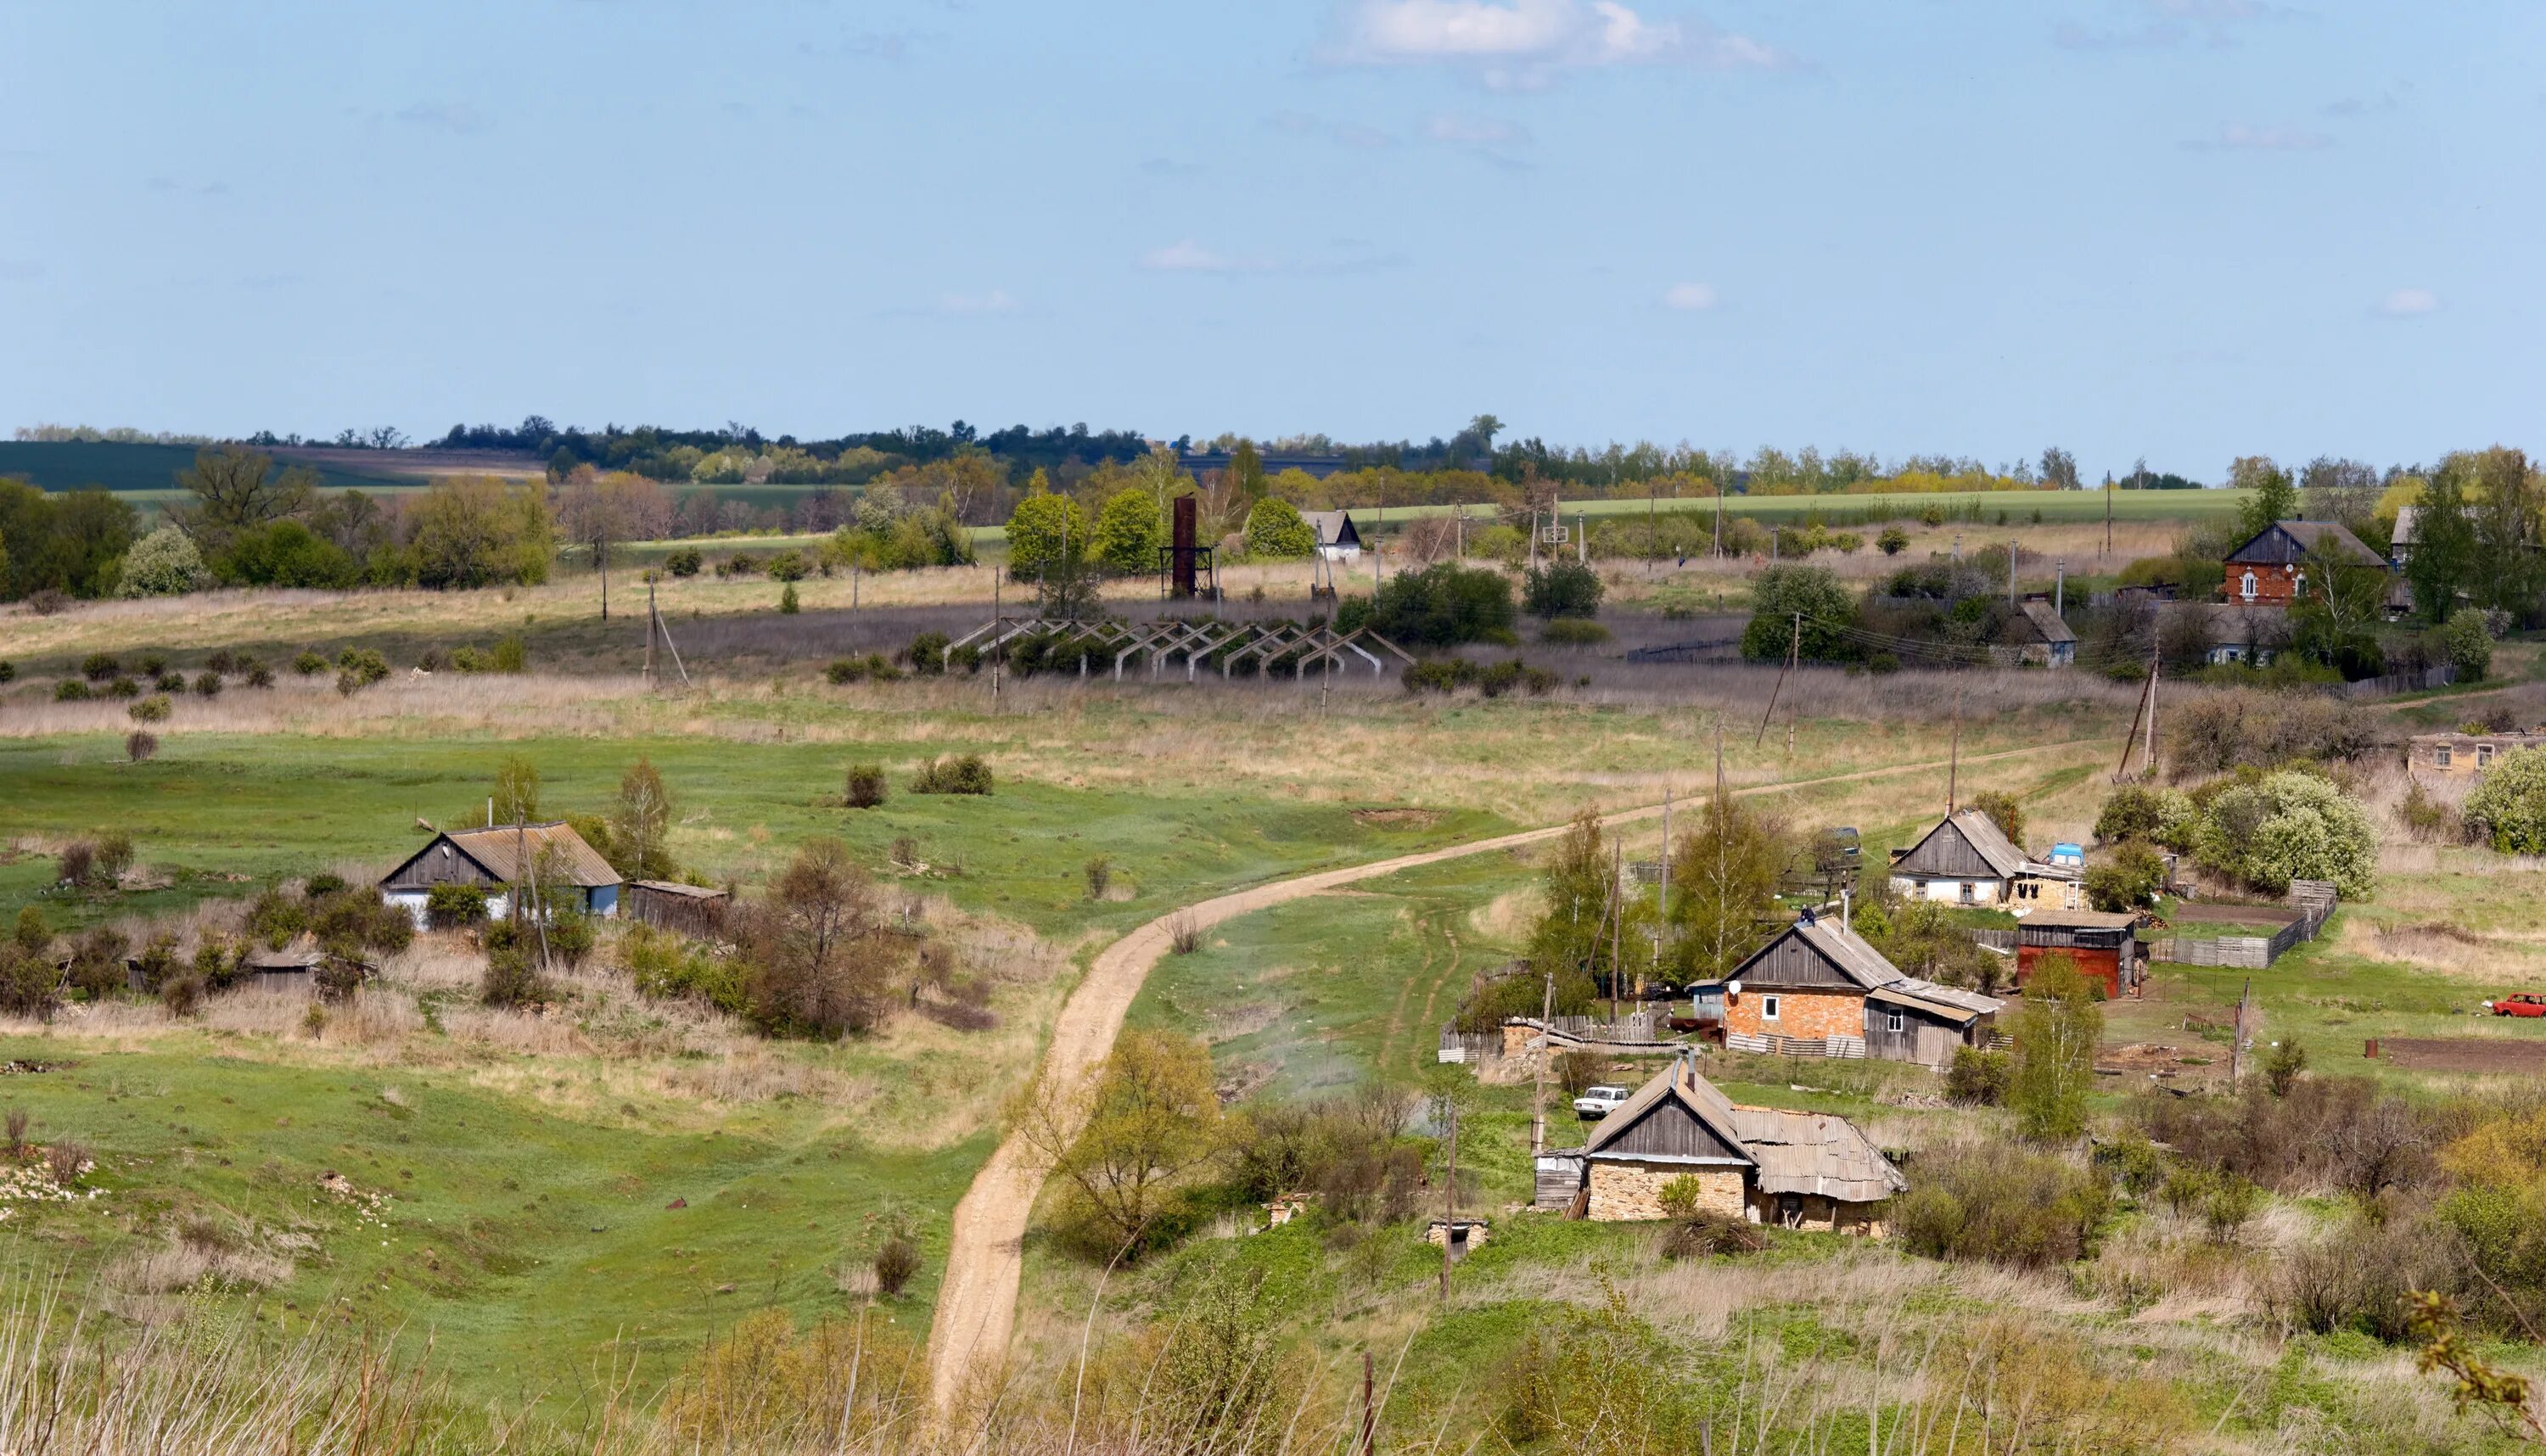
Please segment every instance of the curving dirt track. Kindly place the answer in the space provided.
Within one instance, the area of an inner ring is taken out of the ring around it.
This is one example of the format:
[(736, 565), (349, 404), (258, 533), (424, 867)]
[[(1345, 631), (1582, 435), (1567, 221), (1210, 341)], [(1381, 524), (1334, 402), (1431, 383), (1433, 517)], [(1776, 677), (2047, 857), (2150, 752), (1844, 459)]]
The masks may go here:
[[(1021, 1277), (1023, 1237), (1044, 1177), (1021, 1140), (1011, 1136), (995, 1151), (954, 1212), (948, 1265), (936, 1305), (929, 1344), (932, 1398), (939, 1411), (951, 1410), (981, 1359), (995, 1366), (1007, 1351)], [(1271, 883), (1191, 904), (1146, 923), (1102, 951), (1061, 1010), (1042, 1071), (1049, 1084), (1069, 1085), (1091, 1073), (1106, 1058), (1148, 972), (1169, 950), (1171, 922), (1183, 918), (1202, 930), (1229, 919), (1360, 881), (1448, 860), (1533, 844), (1561, 835), (1570, 825), (1558, 824)], [(1742, 797), (1944, 768), (1938, 760), (1736, 790)], [(2106, 740), (2078, 739), (1972, 757), (1965, 762), (1981, 763)], [(1660, 815), (1658, 804), (1603, 815), (1604, 825), (1629, 823)]]

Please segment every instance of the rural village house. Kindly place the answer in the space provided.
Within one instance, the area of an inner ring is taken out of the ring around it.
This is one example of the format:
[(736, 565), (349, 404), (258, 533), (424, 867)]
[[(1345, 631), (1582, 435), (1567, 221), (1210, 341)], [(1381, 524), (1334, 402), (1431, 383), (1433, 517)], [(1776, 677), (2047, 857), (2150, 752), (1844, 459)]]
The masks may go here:
[(588, 914), (607, 917), (617, 912), (622, 877), (566, 823), (557, 821), (436, 833), (432, 840), (379, 882), (384, 901), (407, 909), (421, 926), (431, 891), (438, 885), (473, 885), (487, 891), (489, 914), (500, 918), (509, 912), (508, 888), (535, 875), (542, 897)]
[(2019, 660), (2028, 664), (2058, 668), (2073, 666), (2076, 660), (2077, 635), (2066, 623), (2052, 602), (2038, 597), (2025, 599), (2021, 606)]
[(2203, 627), (2204, 658), (2209, 665), (2248, 663), (2257, 667), (2269, 665), (2292, 639), (2292, 630), (2287, 609), (2278, 605), (2232, 602), (2187, 605), (2187, 609), (2199, 613)]
[(1581, 1153), (1586, 1215), (1595, 1222), (1664, 1218), (1661, 1189), (1683, 1175), (1697, 1180), (1702, 1209), (1756, 1223), (1881, 1237), (1883, 1204), (1909, 1186), (1902, 1174), (1849, 1121), (1833, 1115), (1735, 1105), (1685, 1059), (1676, 1060), (1599, 1123)]
[(2296, 601), (2303, 587), (2311, 555), (2339, 565), (2354, 564), (2389, 569), (2390, 562), (2370, 550), (2342, 525), (2331, 522), (2278, 520), (2229, 553), (2224, 559), (2223, 600), (2248, 604), (2266, 603), (2286, 607)]
[(1317, 555), (1329, 561), (1356, 561), (1362, 551), (1362, 541), (1348, 510), (1334, 510), (1303, 512), (1303, 518), (1315, 533)]
[(2454, 777), (2479, 776), (2491, 770), (2503, 755), (2513, 750), (2546, 746), (2546, 729), (2488, 733), (2442, 732), (2416, 734), (2409, 739), (2408, 766), (2413, 774)]
[(1738, 1050), (1780, 1053), (1802, 1042), (1821, 1054), (1913, 1062), (1941, 1069), (1959, 1047), (1988, 1045), (2002, 1003), (1996, 998), (1905, 976), (1865, 939), (1809, 911), (1742, 962), (1727, 980), (1724, 1010), (1725, 1045)]
[(1896, 855), (1890, 870), (1893, 888), (1910, 897), (1956, 904), (2015, 907), (2033, 903), (2073, 905), (2079, 901), (2079, 870), (2036, 861), (2008, 839), (1994, 819), (1980, 810), (1966, 809), (1951, 814), (1910, 848)]

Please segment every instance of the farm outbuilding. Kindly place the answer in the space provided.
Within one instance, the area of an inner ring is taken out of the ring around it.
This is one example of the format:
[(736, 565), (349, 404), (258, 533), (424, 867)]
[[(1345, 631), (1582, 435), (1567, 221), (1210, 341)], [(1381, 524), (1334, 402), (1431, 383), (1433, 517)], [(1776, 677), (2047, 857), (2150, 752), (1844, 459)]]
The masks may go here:
[(486, 891), (489, 915), (509, 914), (509, 887), (535, 876), (543, 897), (590, 915), (608, 917), (617, 914), (623, 877), (564, 821), (552, 822), (437, 832), (432, 840), (382, 879), (379, 887), (385, 902), (405, 908), (422, 926), (431, 890), (442, 885), (471, 885)]
[(1883, 1204), (1909, 1186), (1897, 1168), (1847, 1120), (1829, 1114), (1735, 1105), (1684, 1058), (1658, 1073), (1601, 1122), (1581, 1151), (1585, 1214), (1593, 1221), (1628, 1221), (1665, 1218), (1661, 1191), (1680, 1177), (1694, 1180), (1699, 1209), (1754, 1223), (1881, 1237)]
[(732, 896), (724, 890), (664, 881), (643, 880), (629, 882), (624, 891), (623, 902), (626, 915), (642, 923), (704, 939), (721, 936)]
[(2056, 954), (2068, 955), (2090, 981), (2101, 983), (2109, 999), (2138, 993), (2145, 981), (2149, 957), (2146, 945), (2137, 938), (2137, 917), (2129, 913), (2046, 908), (2026, 914), (2016, 932), (2017, 980), (2026, 984), (2044, 957)]

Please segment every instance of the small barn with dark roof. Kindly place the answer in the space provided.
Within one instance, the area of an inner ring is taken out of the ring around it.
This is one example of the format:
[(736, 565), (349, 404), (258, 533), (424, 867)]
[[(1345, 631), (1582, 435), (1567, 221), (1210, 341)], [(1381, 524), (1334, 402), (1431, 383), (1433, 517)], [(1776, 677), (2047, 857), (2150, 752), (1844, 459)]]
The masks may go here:
[(1315, 534), (1317, 553), (1327, 560), (1355, 560), (1361, 553), (1363, 544), (1357, 528), (1347, 510), (1334, 510), (1302, 512), (1303, 518)]
[(2390, 563), (2338, 523), (2284, 519), (2271, 524), (2231, 551), (2224, 558), (2223, 598), (2229, 601), (2287, 605), (2296, 600), (2310, 560), (2324, 560), (2335, 566), (2362, 566), (2388, 570)]
[(1880, 1236), (1882, 1204), (1909, 1186), (1896, 1167), (1847, 1120), (1827, 1114), (1736, 1105), (1682, 1058), (1656, 1075), (1602, 1120), (1581, 1152), (1587, 1217), (1597, 1222), (1665, 1218), (1660, 1191), (1679, 1177), (1694, 1180), (1702, 1209), (1750, 1222)]
[(2021, 603), (2020, 632), (2024, 639), (2019, 644), (2021, 660), (2049, 667), (2067, 667), (2075, 664), (2077, 636), (2050, 602), (2036, 598)]
[(508, 912), (508, 888), (536, 876), (542, 898), (591, 915), (608, 917), (617, 914), (622, 876), (564, 821), (442, 832), (382, 879), (379, 887), (385, 901), (407, 909), (422, 925), (431, 891), (441, 885), (471, 885), (487, 892), (489, 914), (500, 916)]
[(2017, 930), (2017, 977), (2019, 984), (2028, 982), (2045, 956), (2067, 954), (2089, 980), (2102, 984), (2108, 999), (2137, 993), (2146, 979), (2148, 948), (2137, 938), (2137, 917), (2131, 913), (2076, 909), (2045, 908), (2026, 913)]
[(1949, 814), (1909, 849), (1896, 857), (1890, 869), (1893, 887), (1905, 895), (1944, 902), (1972, 905), (2068, 904), (2080, 878), (2076, 870), (2035, 861), (2005, 835), (1994, 818), (1979, 810), (1963, 809)]

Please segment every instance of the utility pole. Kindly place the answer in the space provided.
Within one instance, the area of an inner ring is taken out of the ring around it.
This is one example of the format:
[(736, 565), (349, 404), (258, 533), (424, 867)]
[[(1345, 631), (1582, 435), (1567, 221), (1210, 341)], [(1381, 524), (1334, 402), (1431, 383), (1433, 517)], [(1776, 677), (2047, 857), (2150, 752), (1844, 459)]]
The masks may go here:
[(992, 681), (994, 714), (998, 710), (1002, 688), (1001, 676), (1004, 659), (1004, 635), (1001, 608), (1000, 574), (993, 572), (993, 624), (994, 643)]
[(1949, 756), (1948, 811), (1949, 817), (1955, 811), (1958, 801), (1959, 732), (1962, 688), (1958, 681), (1956, 691), (1952, 721), (1951, 745)]
[(2055, 561), (2055, 614), (2065, 620), (2065, 557)]
[(1798, 664), (1800, 643), (1800, 612), (1794, 614), (1793, 639), (1788, 659), (1781, 667), (1780, 675), (1772, 689), (1772, 695), (1754, 738), (1754, 748), (1764, 741), (1764, 731), (1773, 715), (1773, 711), (1781, 695), (1782, 685), (1788, 674)]
[(656, 615), (654, 585), (649, 581), (647, 585), (647, 614), (643, 677), (646, 688), (650, 691), (654, 684), (654, 658)]
[(1551, 972), (1544, 975), (1541, 1029), (1541, 1047), (1536, 1071), (1536, 1081), (1534, 1093), (1532, 1145), (1534, 1156), (1546, 1150), (1545, 1097), (1548, 1066), (1554, 1055), (1552, 1024), (1553, 976)]
[(852, 593), (852, 610), (855, 611), (859, 607), (861, 562), (853, 557), (851, 563)]
[(1445, 1179), (1443, 1243), (1439, 1290), (1439, 1298), (1445, 1302), (1449, 1296), (1451, 1271), (1456, 1230), (1456, 1162), (1460, 1118), (1456, 1094), (1445, 1094), (1443, 1101), (1448, 1122), (1447, 1172)]
[(1613, 839), (1613, 876), (1610, 894), (1612, 902), (1610, 959), (1611, 1018), (1613, 1025), (1619, 1020), (1618, 1005), (1620, 985), (1622, 978), (1621, 947), (1625, 901), (1623, 879), (1623, 832)]
[(2106, 511), (2103, 556), (2109, 557), (2112, 551), (2113, 505), (2113, 480), (2108, 476), (2105, 482)]
[(1534, 506), (1531, 513), (1528, 565), (1530, 570), (1535, 571), (1538, 566), (1538, 539), (1539, 533), (1538, 512)]
[(1374, 1361), (1372, 1353), (1366, 1349), (1364, 1356), (1364, 1375), (1362, 1395), (1363, 1415), (1361, 1424), (1359, 1456), (1374, 1456), (1376, 1417), (1375, 1410)]
[(2232, 1096), (2237, 1089), (2241, 1075), (2243, 1056), (2248, 1033), (2247, 1025), (2250, 999), (2251, 983), (2250, 977), (2246, 980), (2236, 1011), (2231, 1049), (2230, 1071)]
[(2017, 541), (2011, 540), (2009, 544), (2008, 574), (2008, 603), (2011, 611), (2017, 607), (2017, 563), (2019, 549)]
[(1585, 513), (1577, 512), (1576, 527), (1577, 562), (1587, 563), (1587, 523)]

